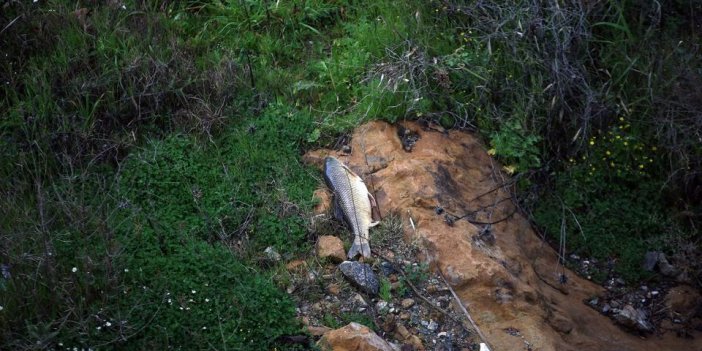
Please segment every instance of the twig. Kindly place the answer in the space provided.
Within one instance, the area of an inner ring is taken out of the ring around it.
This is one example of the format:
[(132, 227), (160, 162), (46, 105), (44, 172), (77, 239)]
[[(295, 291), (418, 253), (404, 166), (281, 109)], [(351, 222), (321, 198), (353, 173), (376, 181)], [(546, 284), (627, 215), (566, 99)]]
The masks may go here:
[(467, 308), (460, 299), (455, 292), (443, 275), (442, 270), (437, 270), (440, 276), (446, 285), (449, 289), (457, 303), (466, 316), (471, 325), (477, 333), (481, 339), (481, 341), (485, 343), (491, 351), (496, 351), (493, 347), (488, 341), (484, 334), (481, 331), (477, 325), (468, 311)]
[(379, 257), (388, 263), (389, 263), (392, 269), (400, 273), (406, 280), (404, 280), (411, 289), (415, 295), (422, 300), (427, 304), (433, 309), (443, 314), (454, 322), (462, 326), (466, 331), (470, 332), (463, 323), (451, 316), (449, 312), (435, 305), (429, 300), (419, 292), (419, 291), (409, 279), (402, 268), (397, 266), (394, 262), (380, 253), (372, 249), (373, 254)]

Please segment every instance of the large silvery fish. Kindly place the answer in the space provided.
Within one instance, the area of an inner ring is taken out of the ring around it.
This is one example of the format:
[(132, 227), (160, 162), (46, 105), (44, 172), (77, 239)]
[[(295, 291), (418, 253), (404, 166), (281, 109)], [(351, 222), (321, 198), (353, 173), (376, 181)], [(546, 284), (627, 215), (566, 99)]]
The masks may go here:
[(334, 213), (336, 218), (345, 222), (354, 235), (354, 241), (348, 253), (348, 258), (353, 258), (360, 253), (364, 257), (371, 257), (371, 252), (369, 242), (369, 228), (378, 224), (372, 220), (372, 205), (375, 201), (365, 185), (362, 179), (336, 158), (328, 156), (325, 160), (324, 175), (325, 181), (328, 186), (334, 193)]

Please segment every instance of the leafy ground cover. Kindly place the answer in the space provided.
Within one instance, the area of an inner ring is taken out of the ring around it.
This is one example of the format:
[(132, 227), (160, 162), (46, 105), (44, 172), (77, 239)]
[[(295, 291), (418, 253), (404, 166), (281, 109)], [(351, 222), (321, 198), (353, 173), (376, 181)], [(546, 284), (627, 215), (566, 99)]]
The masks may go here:
[(534, 213), (535, 223), (554, 241), (567, 237), (568, 251), (617, 260), (616, 272), (636, 280), (648, 274), (640, 270), (641, 255), (652, 248), (675, 256), (677, 245), (698, 244), (701, 157), (699, 104), (702, 67), (694, 44), (699, 37), (699, 5), (676, 2), (664, 8), (641, 2), (602, 2), (587, 8), (583, 3), (410, 1), (239, 1), (3, 2), (0, 14), (0, 192), (0, 307), (2, 349), (38, 349), (68, 347), (173, 348), (258, 349), (275, 348), (277, 336), (299, 332), (292, 300), (277, 287), (279, 264), (264, 258), (263, 250), (272, 247), (286, 260), (308, 254), (313, 242), (305, 220), (319, 176), (298, 162), (303, 150), (335, 144), (341, 135), (364, 121), (416, 119), (480, 132), (492, 152), (518, 177), (523, 204)]

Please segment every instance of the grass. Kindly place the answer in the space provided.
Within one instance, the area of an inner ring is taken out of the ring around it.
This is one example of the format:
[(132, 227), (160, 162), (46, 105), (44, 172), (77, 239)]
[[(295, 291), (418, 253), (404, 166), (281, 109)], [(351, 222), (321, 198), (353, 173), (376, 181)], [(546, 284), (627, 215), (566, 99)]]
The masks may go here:
[[(634, 280), (643, 276), (637, 266), (642, 252), (656, 247), (674, 255), (677, 246), (690, 248), (700, 237), (691, 234), (698, 225), (700, 160), (698, 100), (700, 61), (692, 46), (699, 34), (687, 27), (698, 13), (677, 3), (659, 12), (643, 2), (603, 2), (585, 9), (577, 1), (556, 7), (532, 1), (509, 2), (491, 1), (470, 9), (451, 1), (339, 1), (303, 0), (291, 2), (254, 1), (110, 2), (10, 2), (0, 12), (0, 215), (0, 349), (55, 349), (63, 347), (260, 349), (277, 347), (276, 337), (300, 332), (291, 298), (279, 290), (275, 275), (281, 264), (262, 258), (264, 249), (272, 246), (286, 261), (309, 254), (315, 241), (305, 223), (319, 175), (299, 163), (305, 150), (334, 144), (339, 136), (365, 121), (416, 119), (479, 132), (498, 158), (521, 176), (521, 194), (539, 194), (540, 202), (530, 204), (539, 225), (557, 239), (565, 218), (569, 250), (604, 258), (618, 257), (622, 273)], [(399, 239), (399, 222), (392, 218), (380, 230), (379, 244)], [(340, 316), (338, 324), (364, 317)], [(424, 268), (419, 268), (410, 279), (422, 279)]]

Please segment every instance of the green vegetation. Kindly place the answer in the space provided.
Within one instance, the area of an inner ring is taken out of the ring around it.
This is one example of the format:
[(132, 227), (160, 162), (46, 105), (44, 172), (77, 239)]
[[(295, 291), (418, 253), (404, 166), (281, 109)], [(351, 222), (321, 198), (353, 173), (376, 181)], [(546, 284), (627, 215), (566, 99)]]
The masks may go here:
[[(311, 148), (334, 145), (340, 136), (366, 120), (421, 120), (478, 132), (509, 171), (518, 173), (521, 194), (537, 222), (554, 241), (566, 234), (568, 250), (604, 259), (617, 258), (616, 270), (632, 280), (644, 276), (639, 267), (645, 250), (665, 250), (675, 261), (678, 246), (695, 247), (699, 239), (702, 157), (700, 115), (702, 61), (694, 49), (700, 33), (694, 24), (702, 9), (678, 1), (661, 8), (645, 2), (602, 1), (587, 8), (580, 2), (546, 4), (535, 1), (284, 1), (208, 1), (6, 2), (0, 15), (0, 349), (118, 348), (123, 349), (165, 348), (268, 349), (277, 347), (277, 336), (300, 333), (292, 299), (281, 291), (274, 278), (280, 264), (263, 258), (263, 250), (272, 246), (285, 261), (308, 254), (315, 240), (308, 233), (306, 220), (319, 174), (301, 165), (300, 155)], [(397, 240), (401, 222), (391, 222), (381, 242)], [(427, 267), (412, 268), (407, 279), (422, 279)], [(367, 316), (338, 316), (338, 324)]]

